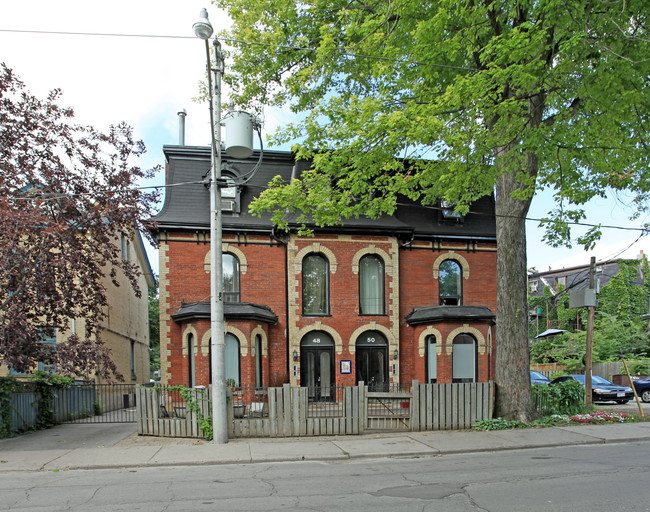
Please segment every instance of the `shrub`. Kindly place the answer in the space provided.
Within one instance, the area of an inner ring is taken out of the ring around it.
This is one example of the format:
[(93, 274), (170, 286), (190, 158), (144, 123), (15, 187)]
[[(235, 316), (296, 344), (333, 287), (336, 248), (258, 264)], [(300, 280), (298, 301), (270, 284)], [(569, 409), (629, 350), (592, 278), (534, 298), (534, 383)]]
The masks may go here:
[(635, 361), (628, 362), (628, 368), (631, 375), (648, 375), (649, 364), (648, 360), (637, 360)]
[(552, 385), (534, 385), (532, 390), (533, 400), (539, 412), (543, 415), (571, 415), (578, 414), (584, 411), (585, 407), (584, 402), (584, 387), (578, 381), (567, 381)]

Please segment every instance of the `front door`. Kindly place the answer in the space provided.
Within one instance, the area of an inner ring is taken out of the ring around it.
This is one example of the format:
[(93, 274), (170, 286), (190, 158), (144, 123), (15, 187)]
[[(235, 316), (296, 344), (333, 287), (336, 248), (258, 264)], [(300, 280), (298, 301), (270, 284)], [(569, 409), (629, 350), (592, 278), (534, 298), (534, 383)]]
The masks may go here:
[(308, 386), (309, 400), (326, 401), (332, 400), (335, 395), (333, 387), (335, 385), (334, 370), (334, 343), (330, 335), (321, 331), (314, 331), (306, 335), (301, 342), (301, 386)]
[(358, 338), (356, 344), (356, 379), (357, 383), (362, 381), (368, 386), (370, 391), (388, 391), (389, 378), (388, 375), (388, 344), (386, 338), (380, 333), (376, 331), (367, 331)]

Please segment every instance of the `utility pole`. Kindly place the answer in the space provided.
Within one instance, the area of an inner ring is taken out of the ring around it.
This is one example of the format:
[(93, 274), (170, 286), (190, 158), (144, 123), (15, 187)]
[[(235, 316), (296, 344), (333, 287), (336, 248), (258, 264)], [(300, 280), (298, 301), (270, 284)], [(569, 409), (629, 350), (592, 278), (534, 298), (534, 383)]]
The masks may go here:
[[(221, 196), (219, 185), (221, 174), (221, 79), (223, 72), (223, 61), (220, 44), (216, 36), (214, 40), (214, 67), (212, 67), (208, 40), (213, 32), (206, 9), (202, 9), (199, 21), (192, 26), (196, 36), (205, 41), (211, 132), (210, 212), (210, 234), (211, 332), (210, 349), (211, 347), (212, 381), (211, 388), (212, 398), (213, 440), (215, 444), (224, 444), (228, 442), (227, 402), (225, 379), (225, 338), (224, 309), (222, 291), (222, 223)], [(215, 79), (213, 91), (212, 74), (214, 72)]]
[[(588, 315), (587, 324), (586, 343), (585, 366), (585, 405), (591, 405), (592, 401), (592, 353), (594, 326), (595, 306), (596, 304), (588, 306)], [(595, 268), (596, 258), (592, 256), (590, 261), (589, 278), (589, 289), (594, 290), (594, 296), (595, 294)]]

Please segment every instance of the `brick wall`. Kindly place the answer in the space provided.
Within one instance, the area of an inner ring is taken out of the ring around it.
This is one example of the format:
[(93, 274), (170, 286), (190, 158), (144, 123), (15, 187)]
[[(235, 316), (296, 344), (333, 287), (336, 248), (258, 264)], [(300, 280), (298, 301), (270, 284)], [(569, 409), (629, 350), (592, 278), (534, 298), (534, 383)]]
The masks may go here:
[[(478, 379), (483, 381), (494, 377), (494, 326), (489, 323), (440, 322), (432, 326), (409, 326), (403, 319), (414, 307), (438, 306), (438, 281), (433, 268), (446, 257), (463, 263), (463, 304), (486, 306), (496, 313), (496, 246), (486, 245), (415, 243), (412, 247), (400, 249), (395, 237), (334, 235), (318, 235), (312, 238), (292, 236), (285, 248), (264, 237), (224, 238), (224, 251), (237, 255), (241, 268), (241, 301), (270, 306), (279, 319), (274, 326), (252, 321), (227, 321), (227, 329), (238, 337), (241, 345), (241, 381), (252, 385), (255, 373), (253, 347), (255, 332), (264, 337), (264, 385), (278, 386), (283, 383), (300, 384), (300, 358), (294, 363), (292, 355), (295, 350), (300, 355), (300, 344), (305, 335), (314, 331), (325, 331), (334, 341), (336, 384), (355, 385), (355, 359), (357, 338), (366, 331), (377, 331), (387, 339), (390, 364), (395, 364), (395, 373), (389, 365), (390, 382), (410, 383), (413, 379), (425, 382), (424, 332), (433, 328), (441, 339), (438, 360), (438, 382), (451, 382), (452, 338), (461, 331), (470, 334), (478, 340)], [(172, 384), (188, 384), (187, 346), (183, 347), (184, 335), (193, 331), (195, 339), (196, 384), (207, 385), (208, 365), (209, 320), (200, 320), (179, 324), (168, 316), (178, 311), (182, 303), (210, 300), (209, 264), (209, 241), (194, 234), (173, 234), (161, 246), (161, 358), (164, 382)], [(328, 259), (330, 267), (330, 316), (302, 316), (302, 259), (313, 252), (321, 253)], [(359, 260), (365, 253), (381, 256), (385, 266), (385, 315), (359, 315)], [(340, 374), (340, 361), (351, 360), (352, 373)], [(395, 349), (399, 354), (398, 361), (392, 361)]]

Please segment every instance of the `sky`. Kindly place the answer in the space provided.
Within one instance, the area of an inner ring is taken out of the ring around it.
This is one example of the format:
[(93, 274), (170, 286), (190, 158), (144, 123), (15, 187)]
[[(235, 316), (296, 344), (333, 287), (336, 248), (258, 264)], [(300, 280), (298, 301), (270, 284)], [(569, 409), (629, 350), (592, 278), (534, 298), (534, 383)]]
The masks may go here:
[[(0, 59), (22, 79), (33, 94), (43, 98), (51, 89), (60, 88), (63, 92), (61, 104), (73, 108), (78, 122), (106, 130), (109, 126), (123, 121), (133, 127), (136, 138), (144, 141), (148, 152), (137, 164), (147, 169), (164, 163), (162, 145), (179, 143), (178, 111), (187, 110), (185, 141), (186, 145), (207, 145), (211, 142), (208, 107), (192, 100), (198, 95), (199, 83), (205, 76), (206, 60), (204, 43), (193, 35), (192, 26), (198, 19), (201, 8), (206, 7), (215, 30), (227, 28), (229, 21), (226, 15), (206, 0), (114, 0), (110, 2), (92, 2), (77, 0), (32, 0), (28, 2), (3, 2), (0, 8)], [(638, 239), (640, 232), (617, 229), (604, 229), (602, 238), (592, 253), (575, 246), (571, 248), (552, 248), (541, 241), (543, 234), (535, 220), (529, 220), (527, 226), (528, 266), (544, 270), (588, 264), (592, 254), (601, 260), (617, 257), (636, 257), (641, 250), (650, 254), (650, 244), (647, 238)], [(611, 196), (589, 204), (587, 223), (639, 228), (647, 219), (630, 221), (625, 199)], [(290, 113), (276, 109), (264, 113), (263, 134), (273, 133), (277, 127), (291, 120)], [(552, 197), (548, 192), (535, 196), (529, 215), (530, 219), (539, 219), (552, 207)], [(159, 271), (157, 251), (148, 246), (148, 255), (154, 272)], [(147, 185), (164, 185), (162, 171), (159, 177)], [(583, 230), (574, 228), (576, 236)], [(227, 89), (222, 100), (227, 101)], [(51, 34), (33, 32), (60, 32)], [(60, 34), (82, 33), (87, 35)]]

